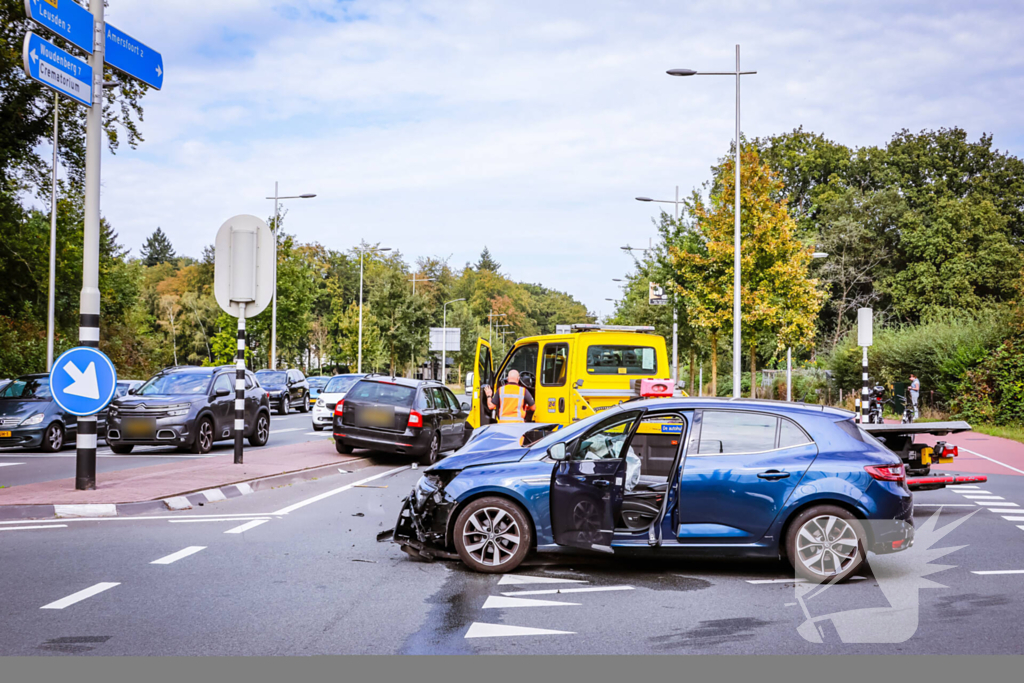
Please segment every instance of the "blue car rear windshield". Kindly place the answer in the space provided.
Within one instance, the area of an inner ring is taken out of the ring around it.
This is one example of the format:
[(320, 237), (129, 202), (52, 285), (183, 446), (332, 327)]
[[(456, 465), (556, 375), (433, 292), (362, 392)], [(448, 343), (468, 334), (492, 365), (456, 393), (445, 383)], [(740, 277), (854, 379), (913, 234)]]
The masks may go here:
[(0, 398), (11, 399), (34, 400), (49, 400), (51, 396), (48, 377), (37, 377), (39, 378), (17, 379), (11, 382), (3, 391)]
[(152, 378), (141, 387), (135, 394), (140, 395), (201, 395), (207, 393), (213, 374), (212, 372), (180, 372), (158, 375)]
[(389, 405), (400, 407), (411, 407), (416, 393), (415, 388), (406, 386), (381, 382), (370, 382), (364, 381), (356, 385), (346, 396), (346, 401), (350, 400)]

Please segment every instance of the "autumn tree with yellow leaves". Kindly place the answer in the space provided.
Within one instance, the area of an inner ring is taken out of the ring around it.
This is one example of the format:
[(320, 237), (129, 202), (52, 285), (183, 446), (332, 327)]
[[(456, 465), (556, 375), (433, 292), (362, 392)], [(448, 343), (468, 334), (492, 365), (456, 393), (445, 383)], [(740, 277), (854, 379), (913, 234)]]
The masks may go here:
[[(750, 355), (751, 395), (756, 396), (755, 380), (758, 347), (769, 345), (774, 355), (788, 347), (807, 348), (814, 344), (815, 322), (825, 297), (816, 280), (809, 277), (808, 270), (813, 248), (801, 243), (796, 234), (797, 226), (787, 209), (783, 182), (759, 158), (756, 149), (748, 146), (741, 154), (741, 296), (743, 341)], [(711, 343), (712, 369), (712, 394), (717, 395), (717, 361), (719, 341), (732, 327), (735, 160), (731, 157), (718, 166), (708, 201), (695, 192), (688, 205), (689, 221), (668, 244), (669, 260), (674, 272), (673, 283), (685, 307), (692, 325), (705, 331)]]

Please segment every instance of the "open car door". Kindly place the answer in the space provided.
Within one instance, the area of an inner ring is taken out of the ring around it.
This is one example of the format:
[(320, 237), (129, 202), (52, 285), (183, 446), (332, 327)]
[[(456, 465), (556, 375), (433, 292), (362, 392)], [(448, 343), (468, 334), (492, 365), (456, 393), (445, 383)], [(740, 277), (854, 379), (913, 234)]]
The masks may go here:
[(490, 344), (482, 338), (478, 338), (473, 368), (472, 385), (472, 403), (467, 423), (476, 428), (492, 422), (487, 404), (487, 398), (484, 388), (485, 386), (493, 388), (493, 359)]
[(551, 517), (554, 539), (557, 544), (610, 552), (616, 518), (622, 506), (626, 468), (626, 448), (636, 428), (641, 412), (631, 411), (617, 414), (596, 425), (582, 436), (565, 445), (565, 451), (553, 470), (550, 494)]

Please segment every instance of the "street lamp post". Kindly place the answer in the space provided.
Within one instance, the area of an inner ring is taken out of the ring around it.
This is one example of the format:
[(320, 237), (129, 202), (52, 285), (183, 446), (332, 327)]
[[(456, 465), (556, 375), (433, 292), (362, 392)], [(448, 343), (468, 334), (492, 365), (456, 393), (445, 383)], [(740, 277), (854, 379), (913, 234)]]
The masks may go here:
[(493, 307), (492, 312), (488, 314), (489, 322), (489, 330), (488, 343), (492, 343), (493, 325), (493, 318), (498, 317), (506, 317), (508, 314), (497, 314), (493, 313)]
[(446, 385), (446, 347), (447, 338), (446, 311), (447, 305), (457, 302), (467, 300), (464, 298), (460, 298), (443, 303), (442, 344), (442, 361), (441, 366), (442, 384)]
[(438, 278), (417, 278), (416, 274), (414, 273), (411, 279), (412, 285), (412, 291), (415, 296), (416, 290), (416, 283), (421, 282), (436, 281)]
[(735, 154), (734, 256), (733, 338), (733, 362), (732, 393), (734, 398), (740, 398), (741, 372), (741, 308), (740, 297), (741, 273), (740, 190), (740, 84), (742, 75), (754, 75), (756, 71), (742, 72), (740, 65), (740, 46), (736, 45), (736, 67), (734, 72), (700, 72), (690, 69), (671, 69), (666, 72), (673, 76), (716, 75), (734, 76), (736, 80)]
[(360, 248), (360, 270), (359, 293), (359, 319), (357, 349), (357, 373), (361, 373), (362, 349), (363, 315), (363, 257), (366, 251), (377, 253), (390, 251), (390, 248), (376, 247), (372, 247), (368, 249), (364, 248)]
[(279, 196), (278, 181), (275, 181), (275, 195), (266, 199), (274, 199), (274, 237), (275, 241), (274, 254), (273, 292), (272, 307), (272, 336), (270, 366), (272, 369), (276, 369), (276, 324), (277, 302), (277, 245), (279, 230), (279, 204), (280, 200), (291, 199), (306, 199), (315, 197), (315, 194), (305, 194), (293, 196)]

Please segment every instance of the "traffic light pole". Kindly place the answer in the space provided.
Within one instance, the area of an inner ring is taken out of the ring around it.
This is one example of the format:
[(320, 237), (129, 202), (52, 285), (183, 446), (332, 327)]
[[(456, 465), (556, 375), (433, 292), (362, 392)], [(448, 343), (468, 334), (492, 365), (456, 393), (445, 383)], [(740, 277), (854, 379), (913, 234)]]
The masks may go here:
[[(105, 43), (104, 0), (90, 0), (89, 8), (94, 17), (94, 50), (88, 61), (93, 73), (92, 104), (87, 113), (85, 175), (83, 267), (83, 282), (80, 301), (80, 322), (79, 339), (82, 346), (99, 347), (100, 292), (99, 287), (100, 198), (100, 175), (102, 148), (104, 51)], [(96, 486), (97, 419), (95, 415), (79, 417), (77, 421), (76, 490), (93, 490)]]

